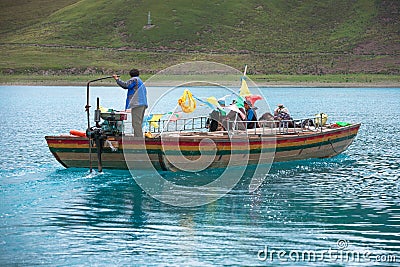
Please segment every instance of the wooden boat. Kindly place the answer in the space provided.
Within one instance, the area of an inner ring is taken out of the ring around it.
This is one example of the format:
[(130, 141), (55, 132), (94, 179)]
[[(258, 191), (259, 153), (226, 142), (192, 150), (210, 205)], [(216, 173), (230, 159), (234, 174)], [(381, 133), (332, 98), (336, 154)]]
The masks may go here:
[[(230, 166), (238, 166), (260, 164), (260, 155), (267, 154), (273, 157), (273, 162), (300, 160), (312, 158), (327, 158), (335, 156), (343, 152), (352, 143), (358, 132), (360, 124), (356, 123), (347, 126), (335, 128), (328, 125), (323, 127), (289, 128), (282, 129), (276, 128), (259, 128), (250, 130), (244, 135), (230, 135), (227, 131), (207, 132), (201, 131), (179, 132), (167, 132), (153, 138), (136, 138), (130, 135), (116, 136), (107, 137), (107, 141), (102, 148), (102, 167), (112, 169), (140, 169), (145, 168), (143, 162), (143, 155), (147, 155), (148, 160), (157, 171), (178, 171), (176, 163), (184, 164), (187, 160), (191, 161), (196, 165), (196, 160), (202, 155), (209, 155), (209, 163), (206, 169), (223, 168), (230, 164)], [(91, 163), (89, 159), (89, 138), (67, 135), (65, 136), (45, 136), (46, 141), (51, 152), (60, 163), (65, 167), (89, 168)], [(200, 143), (206, 138), (213, 141), (205, 144)], [(97, 153), (97, 147), (92, 147), (93, 153)], [(93, 161), (97, 164), (97, 159), (94, 154)], [(246, 161), (242, 160), (245, 156), (249, 158)], [(193, 171), (198, 167), (193, 166)]]
[[(123, 112), (109, 111), (101, 111), (98, 97), (95, 118), (96, 126), (91, 127), (89, 117), (89, 83), (113, 77), (108, 76), (87, 82), (87, 96), (86, 109), (88, 126), (86, 132), (71, 132), (76, 135), (45, 136), (51, 154), (66, 168), (92, 168), (96, 163), (100, 172), (103, 168), (116, 169), (128, 169), (132, 170), (154, 169), (158, 171), (196, 171), (217, 168), (224, 168), (232, 166), (243, 166), (265, 164), (284, 161), (302, 160), (312, 158), (326, 158), (335, 156), (345, 151), (355, 138), (360, 127), (360, 123), (345, 125), (325, 124), (322, 116), (310, 119), (282, 121), (267, 120), (258, 122), (258, 128), (248, 130), (237, 127), (237, 121), (225, 120), (228, 131), (221, 131), (209, 132), (206, 126), (207, 117), (187, 118), (173, 121), (158, 121), (160, 127), (144, 138), (138, 138), (124, 132), (123, 121), (127, 119), (127, 114)], [(243, 79), (241, 91), (248, 91), (247, 85)], [(170, 132), (169, 128), (171, 122), (175, 127)]]

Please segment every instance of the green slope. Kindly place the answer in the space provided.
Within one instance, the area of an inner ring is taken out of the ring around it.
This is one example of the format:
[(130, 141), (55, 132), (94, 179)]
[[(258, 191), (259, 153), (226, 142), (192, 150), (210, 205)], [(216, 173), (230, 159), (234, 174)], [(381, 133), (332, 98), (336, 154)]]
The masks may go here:
[[(366, 0), (350, 1), (346, 0), (326, 1), (307, 0), (303, 1), (270, 1), (250, 0), (246, 1), (232, 0), (227, 1), (221, 0), (190, 1), (184, 0), (154, 1), (102, 0), (84, 0), (60, 9), (41, 21), (10, 36), (5, 40), (18, 43), (65, 44), (72, 45), (117, 47), (126, 46), (137, 48), (218, 51), (237, 51), (244, 50), (261, 52), (304, 51), (346, 51), (364, 41), (378, 14), (379, 8), (374, 1)], [(148, 10), (152, 15), (152, 21), (156, 26), (146, 31), (143, 27), (147, 22)]]
[[(5, 0), (1, 3), (0, 33), (1, 47), (0, 56), (5, 57), (5, 49), (19, 50), (23, 53), (29, 49), (21, 45), (37, 45), (59, 47), (58, 53), (67, 56), (70, 45), (86, 54), (82, 58), (89, 58), (87, 50), (91, 48), (108, 48), (112, 51), (130, 51), (131, 58), (136, 52), (178, 52), (184, 54), (177, 57), (181, 60), (193, 59), (193, 55), (189, 57), (184, 53), (198, 52), (231, 55), (235, 62), (240, 55), (247, 55), (246, 60), (254, 60), (256, 72), (264, 73), (268, 70), (277, 73), (286, 73), (351, 72), (353, 64), (357, 65), (353, 72), (373, 72), (398, 73), (399, 37), (399, 0), (338, 0), (334, 1), (318, 0), (289, 1), (275, 0), (264, 1), (260, 0), (207, 0), (203, 1), (173, 0), (146, 1), (142, 0), (87, 0), (75, 1), (71, 0), (51, 1), (46, 0), (16, 1)], [(45, 58), (39, 62), (35, 61), (30, 68), (37, 69), (68, 68), (74, 62), (47, 64)], [(4, 71), (7, 67), (15, 69), (19, 69), (19, 63), (9, 58), (0, 68)], [(149, 11), (154, 25), (152, 29), (144, 29)], [(99, 61), (93, 62), (81, 62), (80, 68), (98, 66)], [(368, 68), (368, 63), (383, 65), (372, 69)], [(317, 64), (322, 64), (321, 71), (315, 69)], [(343, 66), (343, 54), (348, 62)], [(50, 52), (49, 61), (56, 54)], [(226, 64), (231, 60), (222, 56)], [(112, 63), (105, 68), (116, 68)], [(154, 59), (154, 55), (149, 53), (149, 58)], [(164, 64), (160, 61), (160, 66), (153, 68), (158, 69)]]
[(16, 34), (17, 30), (23, 29), (29, 26), (34, 25), (42, 21), (50, 15), (64, 7), (68, 6), (79, 1), (80, 0), (36, 0), (32, 1), (20, 0), (0, 0), (0, 37), (3, 37), (4, 34)]

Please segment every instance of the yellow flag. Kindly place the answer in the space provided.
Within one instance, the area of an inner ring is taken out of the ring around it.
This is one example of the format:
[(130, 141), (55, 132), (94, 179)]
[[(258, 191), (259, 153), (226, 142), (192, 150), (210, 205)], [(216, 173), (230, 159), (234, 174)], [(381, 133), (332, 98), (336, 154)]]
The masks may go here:
[(244, 97), (252, 95), (250, 91), (249, 90), (247, 83), (244, 78), (242, 78), (242, 82), (239, 94), (240, 96)]
[(207, 100), (207, 102), (211, 103), (213, 105), (218, 107), (219, 106), (220, 106), (217, 99), (213, 96), (212, 97), (208, 97)]
[(155, 128), (159, 128), (158, 122), (164, 114), (153, 114), (150, 120), (149, 121), (152, 127), (153, 126)]
[[(190, 113), (194, 111), (196, 108), (196, 102), (191, 92), (187, 89), (185, 89), (180, 99), (178, 99), (178, 103), (181, 107), (182, 111), (186, 113)], [(186, 104), (186, 101), (188, 101), (188, 104)]]

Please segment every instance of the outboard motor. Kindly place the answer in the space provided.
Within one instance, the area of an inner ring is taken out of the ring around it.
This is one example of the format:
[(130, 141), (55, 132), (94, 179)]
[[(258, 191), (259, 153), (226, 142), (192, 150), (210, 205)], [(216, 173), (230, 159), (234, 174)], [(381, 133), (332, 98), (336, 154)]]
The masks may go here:
[(91, 138), (98, 136), (104, 135), (105, 139), (108, 136), (122, 136), (124, 133), (124, 120), (127, 120), (128, 113), (114, 110), (115, 109), (108, 109), (107, 111), (101, 110), (98, 103), (97, 109), (95, 110), (94, 119), (96, 126), (92, 127), (86, 131), (87, 136)]
[(112, 109), (110, 109), (106, 112), (102, 112), (101, 111), (100, 116), (103, 120), (101, 124), (101, 129), (104, 135), (109, 136), (122, 136), (124, 133), (124, 120), (127, 120), (127, 113), (125, 112), (116, 111)]
[[(108, 136), (122, 136), (124, 133), (124, 123), (123, 121), (127, 119), (127, 113), (113, 110), (114, 109), (109, 109), (105, 112), (101, 111), (99, 103), (99, 98), (97, 98), (97, 109), (95, 110), (94, 119), (96, 125), (87, 129), (86, 131), (86, 135), (89, 139), (89, 154), (91, 154), (91, 149), (94, 143), (97, 149), (98, 167), (99, 172), (103, 171), (102, 170), (102, 158), (103, 148)], [(90, 163), (91, 161), (91, 155), (90, 157)]]
[[(92, 151), (93, 143), (95, 143), (97, 149), (98, 167), (98, 171), (102, 173), (102, 161), (101, 156), (103, 151), (103, 147), (104, 143), (107, 139), (107, 135), (123, 135), (123, 120), (126, 120), (128, 114), (122, 115), (122, 111), (120, 118), (116, 117), (116, 112), (110, 116), (104, 115), (102, 118), (102, 113), (100, 109), (99, 98), (97, 98), (97, 108), (95, 111), (95, 118), (96, 126), (91, 127), (90, 122), (90, 83), (107, 79), (115, 78), (115, 76), (113, 75), (92, 80), (87, 82), (86, 93), (86, 103), (85, 108), (87, 115), (87, 125), (86, 135), (89, 140), (89, 168), (92, 173)], [(105, 121), (100, 125), (101, 118)]]

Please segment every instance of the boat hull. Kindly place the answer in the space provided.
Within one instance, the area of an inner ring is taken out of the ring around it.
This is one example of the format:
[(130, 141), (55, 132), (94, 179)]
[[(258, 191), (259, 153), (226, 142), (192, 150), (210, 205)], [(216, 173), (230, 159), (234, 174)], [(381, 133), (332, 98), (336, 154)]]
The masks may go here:
[[(102, 159), (102, 166), (106, 169), (155, 169), (159, 171), (176, 171), (183, 169), (178, 166), (183, 166), (191, 171), (216, 168), (223, 168), (228, 166), (243, 166), (275, 162), (302, 160), (312, 158), (327, 158), (335, 156), (343, 152), (352, 143), (358, 132), (360, 124), (354, 124), (349, 126), (319, 131), (270, 136), (264, 136), (257, 134), (249, 135), (245, 138), (238, 136), (230, 137), (226, 134), (193, 133), (176, 137), (168, 136), (162, 138), (150, 138), (142, 139), (131, 136), (117, 137), (109, 137), (103, 148)], [(69, 136), (46, 136), (46, 141), (51, 152), (62, 165), (67, 168), (89, 168), (92, 161), (92, 166), (97, 166), (97, 147), (92, 147), (91, 159), (89, 159), (89, 140), (84, 137)]]

